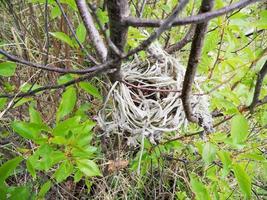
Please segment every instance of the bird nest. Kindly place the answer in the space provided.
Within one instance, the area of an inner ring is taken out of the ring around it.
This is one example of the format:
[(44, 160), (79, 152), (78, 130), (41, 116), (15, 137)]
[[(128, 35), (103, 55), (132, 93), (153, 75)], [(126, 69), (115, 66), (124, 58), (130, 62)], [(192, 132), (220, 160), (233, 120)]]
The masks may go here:
[[(111, 87), (104, 104), (103, 108), (99, 111), (98, 120), (100, 126), (106, 134), (114, 133), (121, 134), (128, 138), (128, 143), (133, 145), (137, 144), (137, 139), (141, 136), (148, 137), (153, 144), (161, 138), (162, 134), (167, 132), (176, 131), (182, 128), (186, 128), (188, 124), (183, 107), (181, 97), (180, 99), (184, 79), (185, 69), (177, 59), (167, 53), (157, 44), (153, 44), (148, 48), (149, 60), (143, 62), (136, 56), (132, 62), (125, 63), (122, 67), (123, 77), (123, 82), (115, 82)], [(203, 126), (210, 127), (212, 123), (212, 118), (209, 111), (209, 101), (207, 95), (200, 95), (202, 91), (198, 84), (202, 77), (196, 77), (194, 85), (194, 94), (192, 94), (190, 100), (193, 113), (202, 119)]]

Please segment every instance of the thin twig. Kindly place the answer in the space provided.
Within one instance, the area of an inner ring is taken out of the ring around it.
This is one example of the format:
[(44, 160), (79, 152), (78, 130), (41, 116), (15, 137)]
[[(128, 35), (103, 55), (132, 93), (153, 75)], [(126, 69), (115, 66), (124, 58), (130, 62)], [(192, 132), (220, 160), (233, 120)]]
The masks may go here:
[(71, 22), (68, 18), (62, 6), (59, 1), (60, 0), (55, 0), (65, 20), (67, 25), (69, 28), (72, 34), (72, 35), (75, 39), (80, 48), (86, 53), (87, 58), (95, 64), (99, 64), (95, 58), (89, 54), (89, 53), (83, 45), (79, 40), (74, 30), (73, 26)]
[(191, 26), (188, 31), (185, 35), (180, 41), (166, 49), (166, 53), (167, 51), (170, 55), (171, 54), (182, 49), (183, 47), (191, 41), (195, 31), (195, 25), (191, 25)]
[(240, 48), (230, 53), (236, 53), (244, 49), (249, 46), (252, 42), (256, 40), (257, 36), (258, 38), (262, 32), (255, 32), (256, 34), (256, 36), (255, 36), (246, 44)]
[(110, 72), (110, 69), (107, 68), (110, 66), (107, 66), (95, 71), (91, 73), (80, 77), (73, 80), (67, 82), (63, 84), (55, 85), (49, 85), (41, 87), (38, 88), (24, 93), (16, 94), (8, 94), (0, 95), (0, 98), (8, 98), (32, 96), (36, 94), (37, 93), (47, 90), (50, 90), (64, 88), (71, 85), (78, 83), (82, 81), (89, 80), (98, 75), (104, 72)]
[[(183, 138), (191, 137), (202, 134), (203, 132), (203, 130), (199, 131), (196, 132), (192, 133), (191, 133), (177, 137), (176, 137), (169, 139), (168, 140), (161, 143), (160, 144), (164, 145), (174, 141), (181, 140), (185, 139)], [(219, 126), (227, 121), (228, 121), (234, 117), (234, 115), (230, 115), (232, 116), (227, 116), (221, 121), (213, 125), (213, 128), (215, 128)], [(267, 96), (265, 96), (265, 97), (257, 102), (256, 106), (260, 106), (266, 104), (267, 102)], [(239, 110), (240, 113), (242, 113), (249, 110), (249, 105), (248, 107), (244, 106), (246, 107), (241, 107)]]
[(193, 94), (196, 95), (203, 96), (204, 95), (208, 95), (217, 90), (225, 84), (230, 82), (230, 80), (234, 78), (236, 75), (237, 74), (233, 74), (231, 77), (226, 80), (222, 82), (218, 85), (213, 88), (207, 92), (199, 94)]
[[(194, 16), (188, 17), (181, 19), (176, 19), (172, 25), (174, 26), (178, 26), (190, 24), (196, 24), (208, 21), (212, 19), (225, 14), (233, 11), (234, 10), (243, 8), (250, 4), (255, 3), (260, 1), (262, 0), (242, 0), (229, 6), (224, 7), (220, 9), (206, 13), (199, 14)], [(136, 27), (159, 27), (161, 26), (163, 22), (162, 20), (146, 19), (132, 17), (128, 17), (124, 19), (125, 26), (126, 25)]]
[(96, 65), (92, 67), (84, 69), (69, 69), (59, 68), (52, 66), (49, 67), (49, 66), (31, 62), (21, 59), (1, 49), (0, 50), (0, 54), (4, 55), (7, 59), (11, 61), (29, 66), (35, 68), (44, 70), (49, 71), (66, 74), (66, 73), (79, 74), (84, 74), (95, 71), (96, 70), (101, 67), (106, 65), (110, 65), (111, 63), (115, 62), (115, 60), (111, 60), (106, 62), (102, 64)]
[(179, 4), (176, 7), (170, 16), (165, 19), (158, 29), (151, 34), (148, 38), (149, 39), (144, 40), (139, 46), (133, 49), (128, 52), (128, 55), (132, 55), (140, 51), (145, 49), (153, 42), (160, 37), (161, 34), (167, 30), (169, 30), (172, 26), (178, 14), (181, 12), (188, 2), (188, 0), (181, 0)]

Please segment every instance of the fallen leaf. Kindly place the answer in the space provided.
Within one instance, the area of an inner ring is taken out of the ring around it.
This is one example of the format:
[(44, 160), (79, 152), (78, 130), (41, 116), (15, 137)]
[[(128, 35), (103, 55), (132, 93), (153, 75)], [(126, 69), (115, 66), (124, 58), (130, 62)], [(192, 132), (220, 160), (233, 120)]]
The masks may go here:
[(108, 165), (108, 172), (111, 172), (109, 173), (120, 170), (121, 169), (126, 168), (128, 166), (129, 162), (128, 160), (109, 160)]

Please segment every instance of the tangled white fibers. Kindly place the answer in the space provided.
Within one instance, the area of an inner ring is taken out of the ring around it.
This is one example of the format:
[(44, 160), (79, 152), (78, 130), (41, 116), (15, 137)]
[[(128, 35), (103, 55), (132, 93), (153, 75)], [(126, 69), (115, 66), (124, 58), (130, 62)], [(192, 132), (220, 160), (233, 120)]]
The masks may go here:
[[(183, 108), (182, 101), (180, 97), (185, 73), (185, 68), (180, 64), (178, 60), (164, 51), (159, 44), (155, 43), (149, 47), (148, 52), (150, 59), (145, 66), (136, 55), (132, 62), (125, 63), (122, 67), (123, 77), (124, 82), (116, 82), (112, 85), (104, 103), (103, 108), (99, 111), (98, 118), (98, 122), (103, 131), (108, 134), (113, 133), (122, 134), (128, 138), (128, 144), (134, 145), (137, 144), (137, 138), (146, 137), (153, 143), (161, 138), (162, 134), (168, 132), (177, 130), (186, 127), (188, 123)], [(190, 100), (192, 107), (193, 113), (198, 116), (203, 120), (203, 126), (212, 127), (212, 118), (209, 111), (209, 98), (205, 95), (198, 95), (202, 92), (198, 84), (200, 77), (196, 77), (194, 84), (194, 91)]]

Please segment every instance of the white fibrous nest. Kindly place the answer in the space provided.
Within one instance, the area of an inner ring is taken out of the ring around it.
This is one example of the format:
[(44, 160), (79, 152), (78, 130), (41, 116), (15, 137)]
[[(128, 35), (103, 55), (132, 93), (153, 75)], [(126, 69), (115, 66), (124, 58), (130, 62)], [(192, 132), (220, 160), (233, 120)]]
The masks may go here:
[[(153, 144), (160, 139), (163, 133), (174, 131), (187, 127), (188, 122), (183, 109), (182, 101), (180, 97), (182, 89), (183, 81), (185, 72), (185, 68), (181, 65), (177, 59), (167, 53), (157, 44), (153, 44), (149, 47), (148, 52), (151, 62), (147, 61), (146, 66), (136, 57), (132, 62), (126, 63), (122, 66), (123, 78), (124, 82), (115, 82), (111, 87), (103, 107), (99, 112), (98, 117), (98, 122), (100, 126), (106, 134), (115, 133), (125, 135), (128, 139), (128, 143), (135, 145), (139, 136), (144, 136), (150, 139)], [(192, 110), (195, 115), (201, 118), (203, 127), (212, 127), (212, 118), (209, 111), (209, 101), (207, 95), (198, 95), (203, 93), (198, 84), (202, 77), (195, 77), (194, 90), (190, 100), (192, 106)]]

